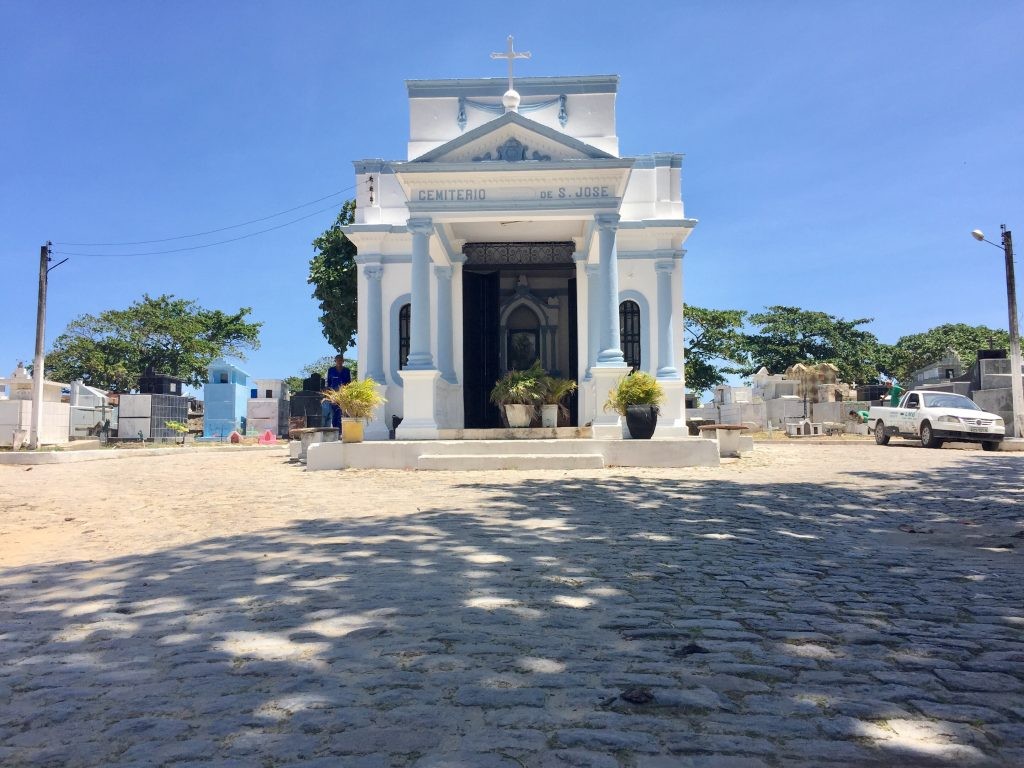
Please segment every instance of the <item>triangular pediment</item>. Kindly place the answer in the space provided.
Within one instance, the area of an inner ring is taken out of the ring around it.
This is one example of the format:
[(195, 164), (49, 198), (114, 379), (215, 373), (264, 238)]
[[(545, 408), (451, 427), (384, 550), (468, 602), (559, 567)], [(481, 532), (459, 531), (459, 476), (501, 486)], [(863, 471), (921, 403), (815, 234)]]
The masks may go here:
[(510, 112), (432, 150), (415, 159), (412, 163), (537, 162), (553, 162), (570, 160), (615, 159), (613, 155), (565, 134), (515, 113)]

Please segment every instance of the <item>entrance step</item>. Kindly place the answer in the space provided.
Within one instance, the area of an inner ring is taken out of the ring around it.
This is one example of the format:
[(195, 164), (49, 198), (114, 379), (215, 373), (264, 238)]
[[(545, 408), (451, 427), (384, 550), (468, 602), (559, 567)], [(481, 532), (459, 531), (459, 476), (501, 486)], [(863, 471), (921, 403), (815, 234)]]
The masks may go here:
[(417, 470), (497, 470), (516, 469), (520, 470), (543, 469), (603, 469), (605, 465), (603, 457), (597, 453), (579, 453), (575, 454), (551, 453), (484, 454), (480, 453), (469, 454), (441, 453), (419, 455), (417, 462)]

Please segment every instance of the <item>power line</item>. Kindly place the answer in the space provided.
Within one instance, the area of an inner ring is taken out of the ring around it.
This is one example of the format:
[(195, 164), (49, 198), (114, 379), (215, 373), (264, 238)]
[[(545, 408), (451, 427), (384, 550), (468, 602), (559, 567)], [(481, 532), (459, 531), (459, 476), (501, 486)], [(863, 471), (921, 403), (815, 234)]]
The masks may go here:
[[(355, 189), (357, 185), (353, 185), (344, 189), (329, 194), (322, 197), (270, 215), (240, 223), (201, 232), (165, 238), (139, 241), (109, 242), (88, 243), (84, 242), (72, 242), (54, 241), (54, 245), (80, 247), (114, 247), (168, 242), (213, 234), (265, 221), (306, 207)], [(222, 242), (232, 242), (230, 239)], [(167, 253), (176, 251), (163, 251)], [(191, 250), (187, 248), (180, 250)]]
[(114, 258), (121, 257), (133, 257), (177, 253), (202, 249), (239, 241), (282, 228), (327, 211), (337, 210), (337, 206), (333, 205), (278, 225), (236, 237), (204, 244), (173, 249), (130, 253), (99, 253), (52, 251), (54, 255)]

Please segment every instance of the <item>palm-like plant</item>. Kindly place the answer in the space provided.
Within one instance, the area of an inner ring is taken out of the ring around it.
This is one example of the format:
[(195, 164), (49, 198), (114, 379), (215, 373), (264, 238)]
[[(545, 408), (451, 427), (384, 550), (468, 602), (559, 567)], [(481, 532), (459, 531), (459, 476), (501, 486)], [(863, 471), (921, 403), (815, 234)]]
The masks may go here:
[(642, 405), (658, 406), (664, 399), (664, 392), (661, 386), (654, 377), (645, 372), (637, 371), (621, 379), (616, 387), (612, 389), (604, 406), (605, 411), (612, 410), (618, 412), (621, 416), (626, 416), (628, 406)]
[(371, 419), (376, 408), (386, 403), (386, 399), (376, 391), (377, 383), (374, 379), (368, 377), (343, 386), (337, 390), (326, 390), (322, 392), (323, 400), (339, 407), (346, 417), (367, 421)]

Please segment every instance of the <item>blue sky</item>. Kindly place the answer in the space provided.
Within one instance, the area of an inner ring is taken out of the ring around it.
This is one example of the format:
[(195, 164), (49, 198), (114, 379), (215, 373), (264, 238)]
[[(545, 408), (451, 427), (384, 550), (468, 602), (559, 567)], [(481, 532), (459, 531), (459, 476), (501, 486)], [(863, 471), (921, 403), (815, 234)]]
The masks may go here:
[[(683, 151), (683, 190), (687, 214), (701, 222), (687, 244), (685, 300), (705, 307), (754, 309), (785, 303), (848, 317), (873, 317), (870, 329), (884, 342), (946, 322), (1007, 325), (1002, 254), (968, 236), (977, 227), (997, 241), (1000, 222), (1024, 232), (1024, 47), (1019, 44), (1023, 2), (645, 2), (389, 3), (285, 2), (0, 2), (0, 375), (33, 356), (38, 250), (41, 243), (151, 240), (212, 229), (264, 216), (352, 186), (354, 158), (404, 159), (408, 120), (404, 79), (504, 76), (504, 65), (489, 58), (511, 32), (533, 58), (516, 66), (522, 76), (619, 74), (618, 129), (622, 154)], [(47, 337), (51, 343), (74, 316), (129, 305), (144, 294), (173, 293), (225, 311), (248, 305), (263, 325), (262, 345), (243, 366), (256, 377), (286, 377), (329, 351), (306, 280), (311, 240), (335, 218), (326, 212), (261, 236), (183, 254), (131, 258), (75, 257), (51, 273)], [(260, 225), (169, 245), (190, 245), (245, 233), (316, 210), (323, 204)]]

